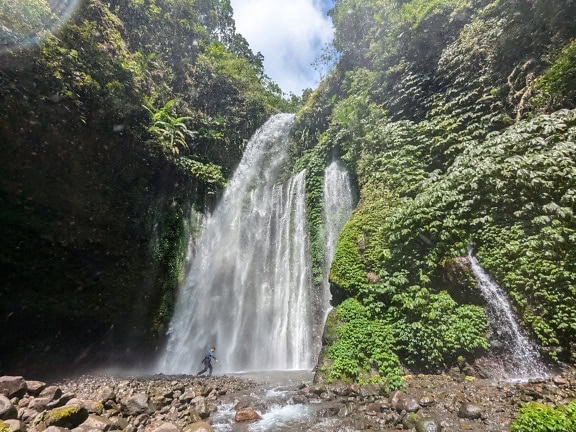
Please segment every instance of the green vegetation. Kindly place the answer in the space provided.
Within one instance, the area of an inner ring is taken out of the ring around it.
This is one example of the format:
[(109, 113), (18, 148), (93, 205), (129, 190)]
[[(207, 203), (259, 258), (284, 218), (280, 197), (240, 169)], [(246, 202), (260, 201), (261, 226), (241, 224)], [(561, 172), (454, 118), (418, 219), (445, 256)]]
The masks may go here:
[(388, 390), (398, 389), (402, 384), (400, 362), (392, 349), (394, 341), (391, 326), (381, 321), (371, 319), (366, 309), (357, 301), (353, 299), (348, 299), (339, 306), (336, 315), (341, 324), (337, 327), (335, 340), (329, 348), (328, 357), (333, 360), (329, 369), (325, 371), (330, 379), (345, 380), (351, 379), (360, 383), (383, 383)]
[(576, 431), (576, 400), (568, 405), (555, 407), (537, 402), (532, 402), (527, 404), (519, 410), (517, 417), (511, 426), (511, 432), (572, 432)]
[[(330, 277), (338, 312), (353, 298), (366, 310), (368, 320), (390, 326), (389, 346), (380, 352), (393, 352), (403, 364), (415, 369), (435, 371), (455, 364), (459, 356), (472, 360), (488, 348), (488, 330), (480, 296), (474, 292), (473, 278), (465, 265), (453, 266), (472, 249), (482, 264), (507, 291), (523, 327), (552, 359), (573, 360), (576, 329), (576, 291), (574, 193), (576, 189), (575, 142), (574, 42), (576, 25), (568, 16), (576, 12), (575, 5), (570, 1), (548, 2), (453, 1), (339, 0), (331, 12), (336, 30), (334, 45), (340, 54), (337, 64), (298, 115), (291, 150), (297, 170), (310, 167), (308, 178), (311, 190), (319, 191), (322, 180), (318, 178), (329, 157), (340, 156), (356, 178), (361, 200), (340, 235)], [(371, 373), (371, 366), (362, 362), (358, 352), (340, 348), (341, 343), (330, 339), (323, 353), (332, 359), (331, 364), (321, 360), (325, 376), (362, 380)], [(310, 217), (311, 233), (322, 231), (321, 221)], [(314, 214), (320, 214), (321, 199), (309, 203)]]

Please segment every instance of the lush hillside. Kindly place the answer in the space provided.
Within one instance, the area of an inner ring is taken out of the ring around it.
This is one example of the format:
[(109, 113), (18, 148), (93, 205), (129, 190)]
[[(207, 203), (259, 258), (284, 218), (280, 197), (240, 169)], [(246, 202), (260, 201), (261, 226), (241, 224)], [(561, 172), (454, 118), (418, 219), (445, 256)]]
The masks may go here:
[(482, 300), (463, 257), (471, 248), (483, 265), (508, 292), (524, 329), (551, 359), (574, 361), (576, 341), (576, 226), (573, 214), (576, 194), (576, 20), (576, 3), (565, 0), (472, 1), (458, 0), (338, 0), (331, 14), (336, 28), (334, 68), (298, 115), (292, 151), (297, 169), (308, 168), (308, 194), (315, 275), (320, 277), (322, 257), (320, 204), (323, 169), (328, 159), (337, 155), (357, 177), (359, 204), (340, 236), (330, 276), (336, 307), (328, 322), (320, 371), (329, 379), (388, 381), (391, 386), (399, 385), (400, 363), (417, 370), (435, 371), (486, 352), (491, 344)]
[(56, 359), (64, 348), (79, 357), (77, 366), (115, 355), (120, 358), (139, 350), (149, 353), (170, 317), (174, 290), (181, 275), (191, 212), (202, 212), (210, 206), (241, 156), (246, 141), (272, 112), (294, 109), (283, 99), (279, 88), (264, 75), (261, 54), (253, 54), (244, 38), (236, 32), (229, 0), (82, 1), (70, 19), (57, 31), (52, 31), (75, 2), (22, 1), (0, 0), (0, 171), (0, 323), (0, 367), (3, 371), (33, 363), (47, 363), (54, 352)]

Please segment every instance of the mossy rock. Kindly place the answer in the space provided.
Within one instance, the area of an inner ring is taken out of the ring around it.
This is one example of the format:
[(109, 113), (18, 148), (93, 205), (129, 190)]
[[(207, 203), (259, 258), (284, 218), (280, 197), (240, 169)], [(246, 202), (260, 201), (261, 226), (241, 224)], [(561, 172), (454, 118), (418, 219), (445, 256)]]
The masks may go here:
[(12, 432), (9, 426), (4, 422), (0, 420), (0, 432)]
[(441, 278), (442, 289), (446, 290), (455, 301), (460, 304), (471, 304), (483, 306), (485, 302), (478, 287), (477, 282), (472, 272), (468, 258), (464, 256), (442, 260), (441, 269), (442, 273)]
[(53, 409), (42, 414), (38, 419), (34, 421), (34, 425), (39, 429), (43, 429), (52, 426), (62, 427), (72, 429), (83, 423), (88, 417), (88, 412), (85, 408), (78, 405), (67, 406)]

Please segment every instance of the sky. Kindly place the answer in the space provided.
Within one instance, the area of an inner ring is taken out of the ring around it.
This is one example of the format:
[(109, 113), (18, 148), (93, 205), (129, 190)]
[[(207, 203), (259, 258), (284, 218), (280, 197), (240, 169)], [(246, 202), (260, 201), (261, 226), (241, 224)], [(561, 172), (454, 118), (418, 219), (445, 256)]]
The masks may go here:
[(243, 35), (254, 53), (261, 52), (264, 57), (265, 73), (287, 93), (291, 92), (300, 96), (303, 89), (309, 88), (316, 89), (320, 79), (320, 73), (314, 70), (312, 64), (326, 44), (332, 42), (333, 30), (331, 19), (325, 14), (332, 6), (332, 0), (231, 0), (237, 32)]

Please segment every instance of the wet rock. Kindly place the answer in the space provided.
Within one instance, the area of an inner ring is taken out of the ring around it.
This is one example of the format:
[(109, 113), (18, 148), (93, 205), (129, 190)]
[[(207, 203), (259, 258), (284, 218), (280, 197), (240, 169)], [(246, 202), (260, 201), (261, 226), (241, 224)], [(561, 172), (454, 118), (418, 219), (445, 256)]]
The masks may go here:
[(308, 400), (305, 396), (300, 395), (296, 395), (291, 398), (293, 404), (305, 404), (309, 401)]
[(261, 419), (261, 416), (253, 409), (243, 409), (236, 412), (235, 419), (236, 422), (244, 422), (253, 421)]
[(203, 422), (197, 422), (187, 426), (184, 428), (184, 432), (214, 432), (213, 428), (207, 423)]
[(568, 386), (569, 384), (568, 380), (561, 376), (555, 376), (552, 378), (552, 382), (558, 386)]
[(15, 397), (21, 397), (26, 394), (27, 386), (26, 382), (22, 376), (0, 376), (0, 393), (10, 398)]
[(12, 403), (6, 396), (0, 395), (0, 420), (16, 419), (18, 414), (18, 410), (16, 408)]
[(255, 408), (255, 404), (251, 401), (239, 401), (234, 407), (235, 411), (237, 411), (250, 408), (253, 409)]
[(466, 419), (478, 419), (482, 416), (483, 410), (479, 405), (473, 403), (467, 402), (461, 403), (458, 413), (458, 417)]
[(327, 408), (322, 408), (316, 411), (316, 415), (320, 418), (333, 417), (337, 416), (339, 413), (339, 407), (325, 407)]
[(441, 425), (436, 419), (429, 417), (418, 419), (415, 424), (416, 432), (441, 432)]

